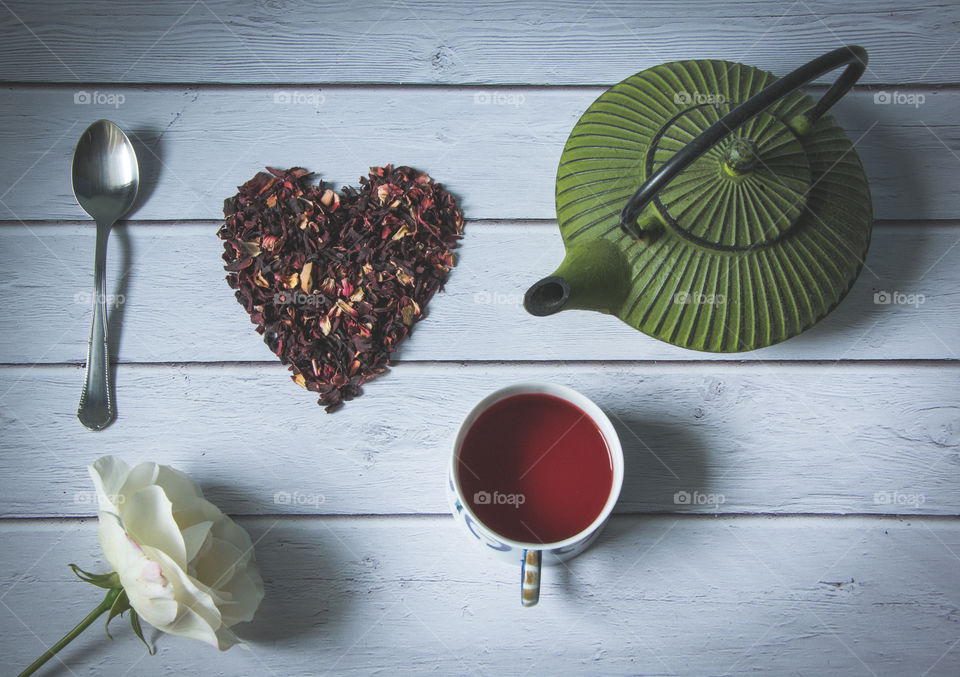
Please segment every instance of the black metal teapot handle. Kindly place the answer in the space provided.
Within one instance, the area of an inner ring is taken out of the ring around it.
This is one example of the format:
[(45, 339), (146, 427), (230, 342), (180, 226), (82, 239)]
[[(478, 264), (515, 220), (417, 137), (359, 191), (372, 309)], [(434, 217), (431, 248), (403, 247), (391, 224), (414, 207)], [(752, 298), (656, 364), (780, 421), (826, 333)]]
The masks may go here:
[(810, 123), (814, 122), (850, 90), (866, 69), (868, 58), (866, 50), (859, 46), (846, 46), (834, 50), (815, 59), (774, 82), (722, 117), (669, 159), (639, 187), (621, 212), (620, 227), (629, 234), (639, 238), (643, 235), (636, 223), (637, 217), (652, 199), (679, 173), (727, 135), (781, 99), (817, 78), (844, 65), (846, 69), (816, 104), (804, 115)]

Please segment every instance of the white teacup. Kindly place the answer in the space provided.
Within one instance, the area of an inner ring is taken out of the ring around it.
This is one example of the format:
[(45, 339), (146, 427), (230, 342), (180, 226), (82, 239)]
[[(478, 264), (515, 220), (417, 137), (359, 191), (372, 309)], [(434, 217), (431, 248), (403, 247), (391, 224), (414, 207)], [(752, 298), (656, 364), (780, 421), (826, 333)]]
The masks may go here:
[[(454, 442), (448, 470), (447, 495), (453, 515), (469, 534), (489, 552), (506, 561), (521, 564), (522, 602), (524, 606), (533, 606), (539, 600), (540, 565), (555, 565), (579, 554), (595, 540), (606, 523), (618, 499), (623, 482), (624, 464), (622, 448), (615, 429), (603, 411), (588, 398), (569, 387), (546, 383), (522, 383), (503, 388), (487, 396), (474, 407), (461, 425)], [(569, 402), (584, 412), (596, 425), (606, 442), (612, 465), (612, 479), (610, 491), (601, 511), (585, 529), (563, 540), (549, 543), (525, 542), (505, 537), (486, 525), (474, 512), (461, 487), (457, 469), (460, 454), (464, 440), (473, 423), (492, 405), (504, 399), (521, 394), (547, 394)]]

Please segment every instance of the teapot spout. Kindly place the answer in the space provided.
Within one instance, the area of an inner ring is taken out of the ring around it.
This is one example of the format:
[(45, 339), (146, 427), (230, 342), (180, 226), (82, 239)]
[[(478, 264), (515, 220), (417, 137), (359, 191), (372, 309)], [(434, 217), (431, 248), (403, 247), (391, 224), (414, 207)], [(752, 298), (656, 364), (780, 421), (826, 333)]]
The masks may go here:
[(541, 279), (529, 288), (524, 297), (524, 308), (531, 314), (537, 316), (544, 316), (552, 314), (565, 308), (570, 296), (571, 287), (567, 280), (555, 274)]
[(574, 245), (568, 248), (565, 259), (554, 273), (538, 281), (529, 288), (524, 297), (524, 307), (531, 314), (537, 316), (549, 315), (565, 309), (580, 309), (593, 310), (606, 313), (617, 312), (622, 304), (630, 284), (630, 277), (624, 252), (609, 240), (597, 240), (581, 245)]

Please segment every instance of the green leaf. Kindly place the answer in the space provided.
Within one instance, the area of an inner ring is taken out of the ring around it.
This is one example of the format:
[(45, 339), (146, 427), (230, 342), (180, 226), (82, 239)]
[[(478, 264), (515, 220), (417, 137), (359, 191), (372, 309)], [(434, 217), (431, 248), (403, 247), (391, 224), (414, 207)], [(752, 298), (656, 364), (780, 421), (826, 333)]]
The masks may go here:
[(156, 651), (155, 647), (151, 648), (144, 638), (138, 615), (135, 610), (131, 609), (130, 617), (131, 625), (135, 633), (147, 648), (150, 655), (155, 655)]
[(108, 637), (112, 640), (113, 638), (109, 631), (109, 623), (115, 616), (120, 615), (125, 611), (131, 609), (126, 591), (120, 588), (119, 593), (113, 601), (108, 614), (105, 624), (105, 631)]
[(105, 574), (95, 574), (84, 571), (75, 564), (71, 563), (67, 566), (71, 568), (77, 577), (84, 581), (105, 589), (123, 588), (118, 575), (115, 571)]
[(138, 615), (131, 605), (127, 594), (120, 581), (119, 576), (115, 571), (105, 574), (96, 574), (88, 572), (71, 563), (69, 566), (79, 579), (105, 589), (108, 591), (103, 603), (98, 607), (99, 611), (98, 615), (105, 610), (109, 611), (104, 627), (107, 635), (112, 640), (113, 638), (109, 631), (109, 624), (114, 617), (120, 616), (129, 609), (131, 625), (135, 634), (147, 648), (150, 655), (156, 654), (156, 649), (151, 647), (144, 638)]

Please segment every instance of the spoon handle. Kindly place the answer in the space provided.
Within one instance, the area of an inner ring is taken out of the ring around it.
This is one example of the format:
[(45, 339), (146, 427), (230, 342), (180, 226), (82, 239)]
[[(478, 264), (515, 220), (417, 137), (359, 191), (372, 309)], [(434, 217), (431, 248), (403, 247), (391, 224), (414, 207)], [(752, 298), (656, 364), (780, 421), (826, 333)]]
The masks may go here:
[(106, 427), (114, 420), (116, 413), (109, 380), (108, 344), (105, 281), (105, 267), (108, 235), (111, 224), (98, 223), (96, 237), (95, 271), (95, 293), (93, 301), (93, 318), (86, 365), (85, 382), (81, 396), (77, 415), (82, 424), (91, 430), (101, 430)]

